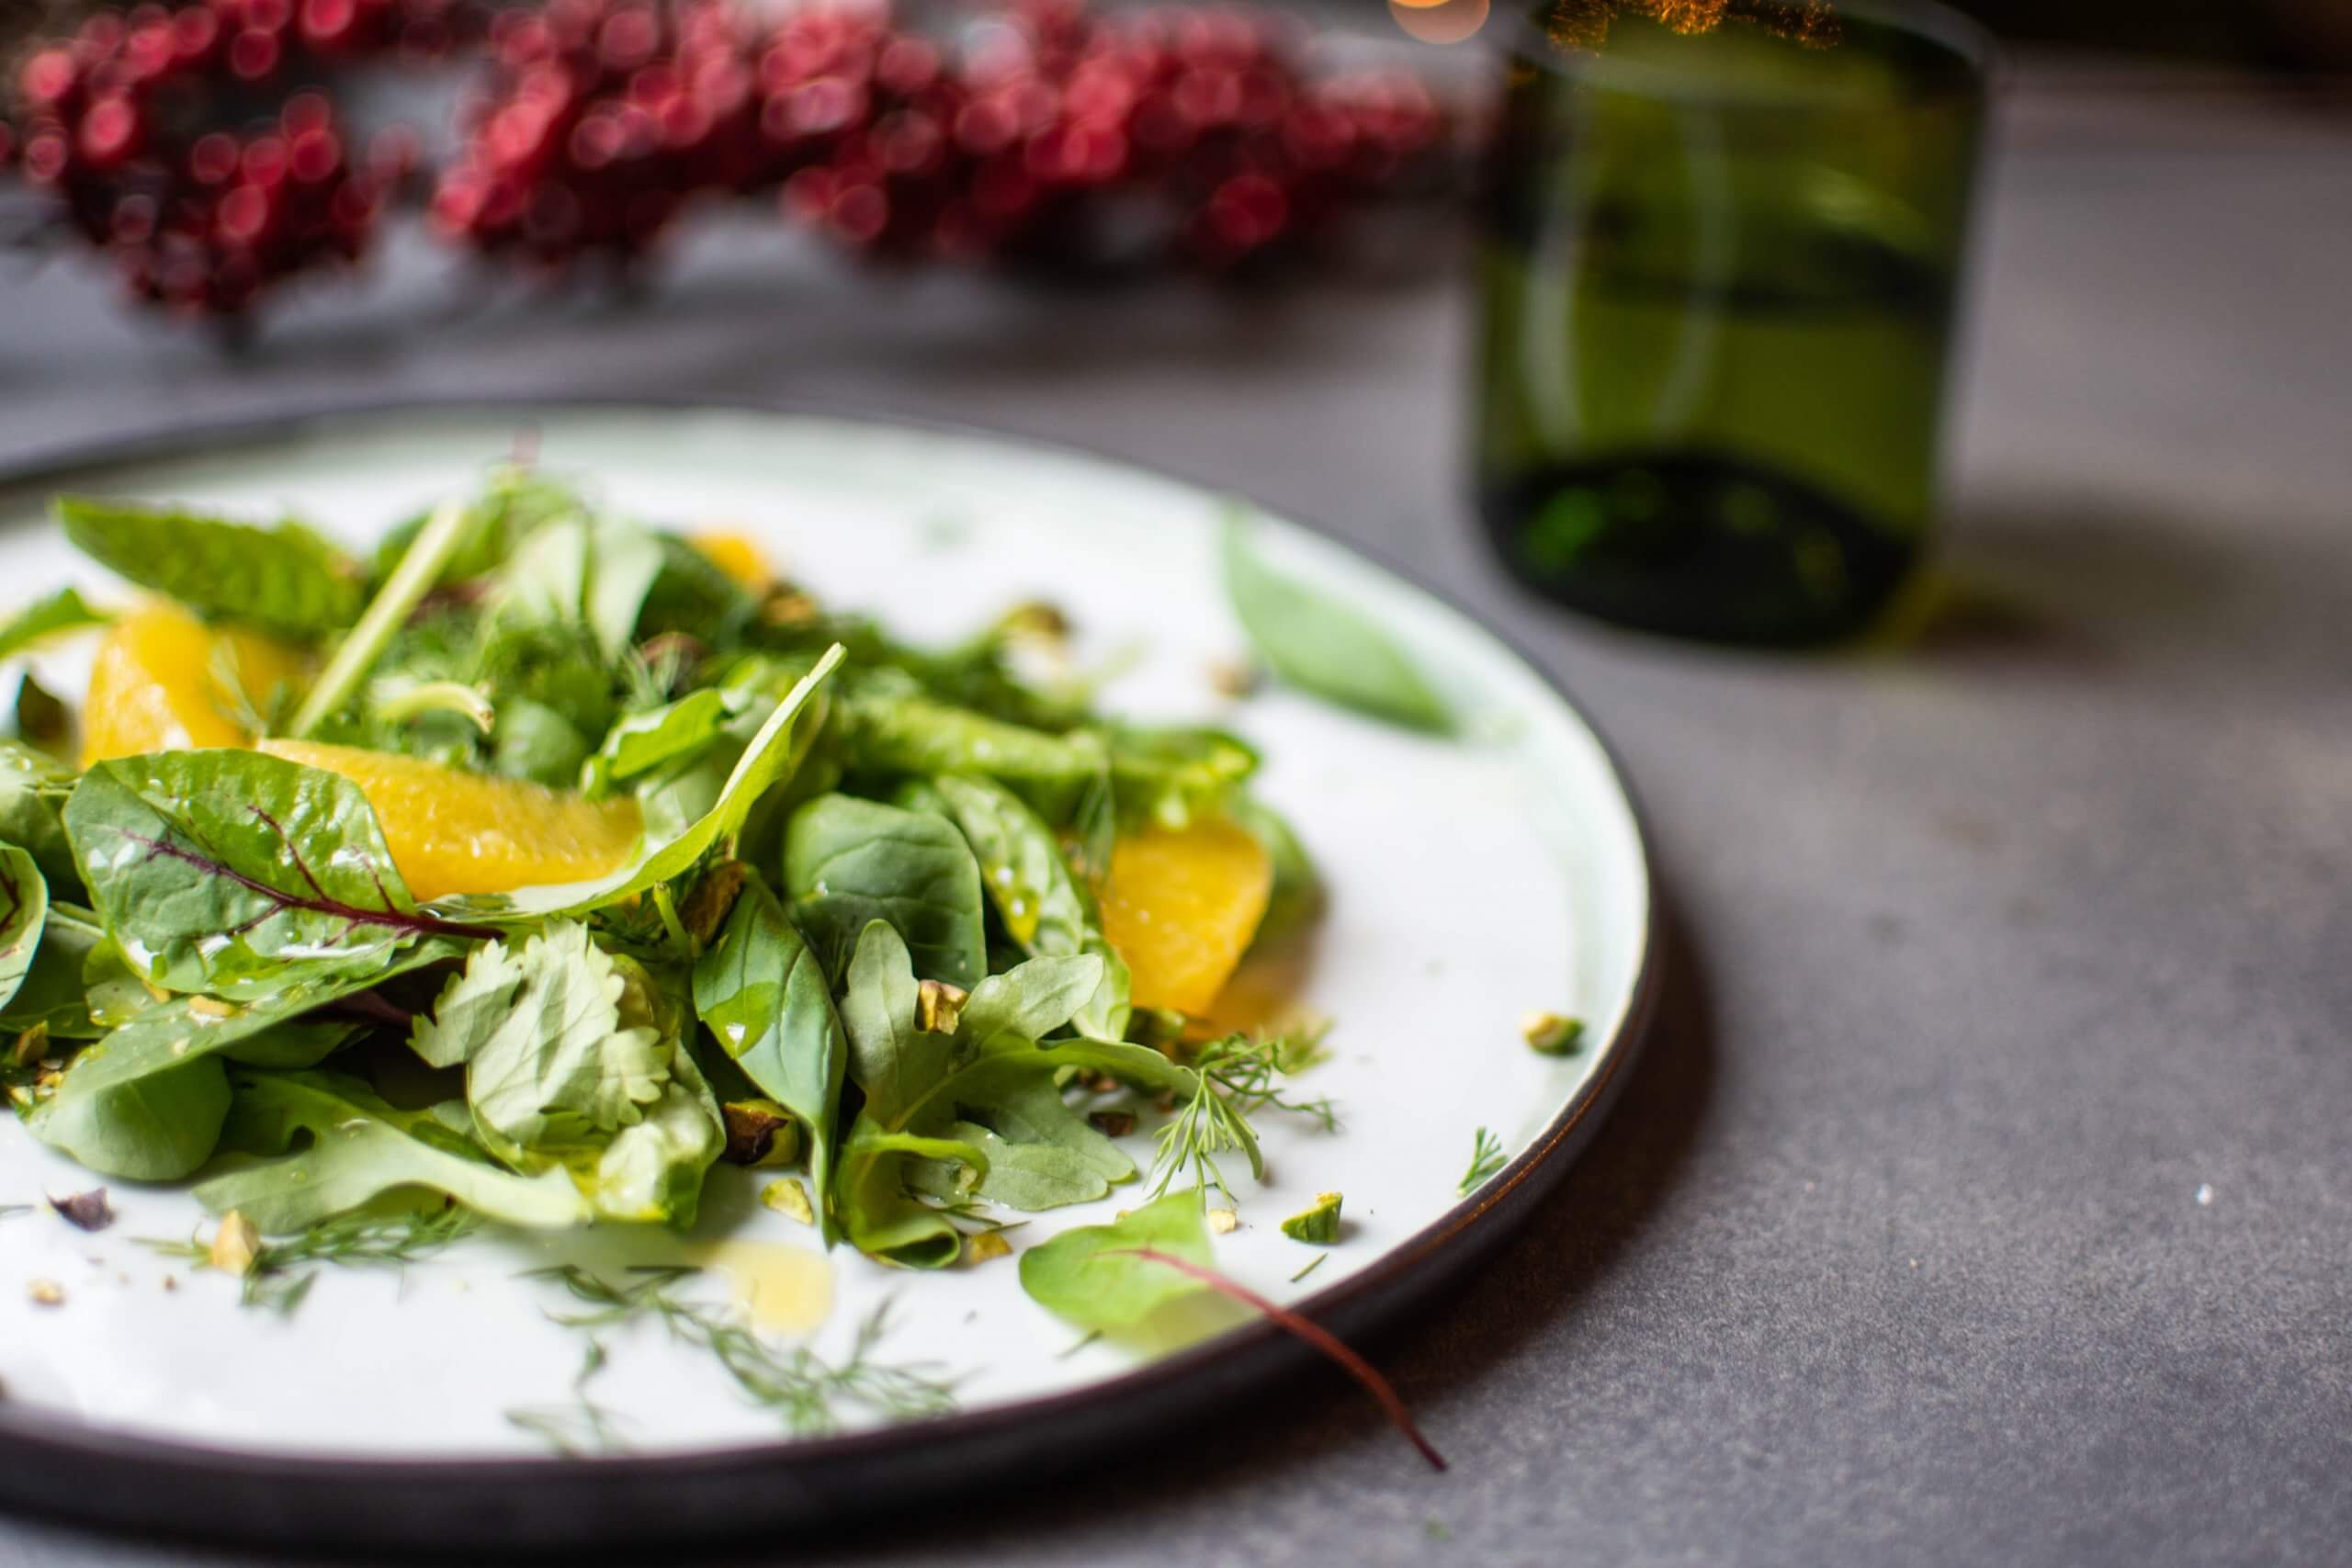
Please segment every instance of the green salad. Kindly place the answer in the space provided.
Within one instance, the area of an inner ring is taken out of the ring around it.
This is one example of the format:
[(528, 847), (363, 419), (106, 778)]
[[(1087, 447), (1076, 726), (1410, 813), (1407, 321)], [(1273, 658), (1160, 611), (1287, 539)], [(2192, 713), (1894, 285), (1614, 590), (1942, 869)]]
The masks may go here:
[[(1312, 1033), (1238, 1030), (1216, 1008), (1243, 953), (1315, 919), (1317, 881), (1294, 831), (1249, 789), (1257, 754), (1220, 729), (1132, 726), (1097, 709), (1086, 681), (1052, 659), (1063, 626), (1046, 606), (1019, 606), (959, 647), (922, 650), (816, 602), (739, 537), (685, 537), (603, 508), (541, 472), (513, 467), (353, 557), (309, 528), (67, 498), (57, 513), (73, 543), (142, 591), (114, 614), (62, 592), (0, 627), (0, 654), (84, 630), (98, 639), (90, 688), (78, 706), (26, 679), (0, 759), (0, 1021), (15, 1043), (0, 1070), (28, 1134), (107, 1179), (181, 1182), (234, 1233), (327, 1255), (386, 1216), (412, 1226), (692, 1225), (711, 1168), (723, 1162), (792, 1169), (797, 1211), (823, 1237), (893, 1266), (936, 1269), (983, 1247), (1010, 1219), (1132, 1189), (1140, 1243), (1116, 1226), (1072, 1232), (1023, 1256), (1032, 1294), (1091, 1327), (1193, 1284), (1181, 1269), (1134, 1277), (1155, 1248), (1205, 1264), (1205, 1235), (1259, 1158), (1253, 1117), (1331, 1112), (1286, 1087), (1317, 1050)], [(1408, 670), (1366, 705), (1432, 728), (1435, 700)], [(1294, 586), (1240, 561), (1236, 587), (1279, 622)], [(1295, 1234), (1322, 1243), (1337, 1235), (1339, 1195), (1327, 1193)]]

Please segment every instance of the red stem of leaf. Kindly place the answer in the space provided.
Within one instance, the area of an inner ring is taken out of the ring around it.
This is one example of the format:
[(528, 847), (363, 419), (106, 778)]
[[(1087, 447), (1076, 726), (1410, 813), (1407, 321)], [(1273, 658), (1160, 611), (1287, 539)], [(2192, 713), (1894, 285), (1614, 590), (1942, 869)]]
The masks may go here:
[(1418, 1428), (1402, 1397), (1379, 1371), (1339, 1338), (1307, 1318), (1288, 1310), (1216, 1271), (1153, 1247), (1136, 1247), (1118, 1250), (1175, 1269), (1209, 1288), (1253, 1310), (1332, 1360), (1376, 1399), (1391, 1422), (1436, 1472), (1447, 1470), (1446, 1461)]

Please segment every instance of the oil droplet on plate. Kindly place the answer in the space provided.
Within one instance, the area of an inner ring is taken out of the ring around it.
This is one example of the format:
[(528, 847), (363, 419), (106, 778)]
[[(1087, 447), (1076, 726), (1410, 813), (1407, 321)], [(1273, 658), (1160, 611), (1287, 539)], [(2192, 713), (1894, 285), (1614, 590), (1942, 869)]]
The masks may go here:
[(831, 1314), (833, 1299), (833, 1266), (820, 1252), (775, 1243), (727, 1240), (691, 1247), (687, 1260), (728, 1278), (737, 1301), (758, 1329), (786, 1335), (807, 1334), (820, 1325)]

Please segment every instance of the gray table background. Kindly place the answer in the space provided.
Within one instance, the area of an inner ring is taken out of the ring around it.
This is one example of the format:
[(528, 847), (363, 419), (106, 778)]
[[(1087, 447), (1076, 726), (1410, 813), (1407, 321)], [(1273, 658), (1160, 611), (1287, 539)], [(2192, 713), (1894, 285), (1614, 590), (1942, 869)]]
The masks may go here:
[[(2352, 123), (2207, 83), (2030, 71), (2004, 109), (1988, 202), (1969, 389), (1957, 420), (1946, 611), (1912, 647), (1834, 660), (1765, 658), (1671, 646), (1575, 624), (1515, 594), (1468, 532), (1454, 490), (1464, 300), (1442, 276), (1340, 285), (1237, 306), (1179, 288), (1065, 299), (933, 276), (876, 284), (844, 277), (759, 231), (715, 236), (650, 309), (447, 308), (459, 283), (422, 250), (402, 249), (360, 298), (306, 307), (248, 364), (129, 321), (71, 267), (0, 284), (0, 463), (128, 431), (384, 396), (572, 392), (786, 399), (947, 418), (1068, 441), (1241, 489), (1372, 544), (1501, 623), (1570, 685), (1618, 746), (1653, 825), (1679, 963), (1651, 1053), (1604, 1134), (1536, 1224), (1445, 1305), (1380, 1348), (1454, 1471), (1436, 1478), (1336, 1384), (1060, 1492), (985, 1498), (920, 1527), (778, 1548), (773, 1560), (981, 1563), (2341, 1562), (2352, 1551)], [(186, 1562), (189, 1552), (0, 1519), (0, 1567)]]

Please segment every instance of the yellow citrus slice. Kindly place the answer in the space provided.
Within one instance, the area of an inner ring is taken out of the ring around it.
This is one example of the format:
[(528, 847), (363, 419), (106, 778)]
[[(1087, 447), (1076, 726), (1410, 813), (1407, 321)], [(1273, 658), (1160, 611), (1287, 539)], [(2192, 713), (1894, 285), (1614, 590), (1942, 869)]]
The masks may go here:
[(763, 592), (774, 585), (774, 573), (760, 545), (747, 534), (721, 531), (698, 533), (690, 539), (695, 548), (736, 582), (755, 594)]
[(586, 880), (616, 871), (630, 857), (642, 830), (637, 804), (623, 797), (596, 802), (528, 782), (470, 773), (429, 761), (352, 747), (285, 739), (260, 741), (260, 750), (295, 762), (341, 774), (359, 786), (379, 818), (395, 864), (414, 897), (425, 900), (454, 895), (498, 893), (523, 887)]
[[(245, 708), (266, 709), (277, 690), (300, 686), (309, 671), (307, 656), (296, 648), (241, 628), (209, 626), (178, 604), (160, 601), (120, 618), (107, 632), (98, 649), (83, 711), (83, 763), (166, 750), (243, 746), (251, 739), (237, 717)], [(243, 694), (224, 689), (231, 677)]]
[(1104, 934), (1130, 968), (1134, 1003), (1198, 1014), (1209, 1011), (1258, 930), (1273, 884), (1272, 862), (1257, 838), (1229, 820), (1211, 818), (1177, 830), (1155, 828), (1116, 841), (1100, 900)]

